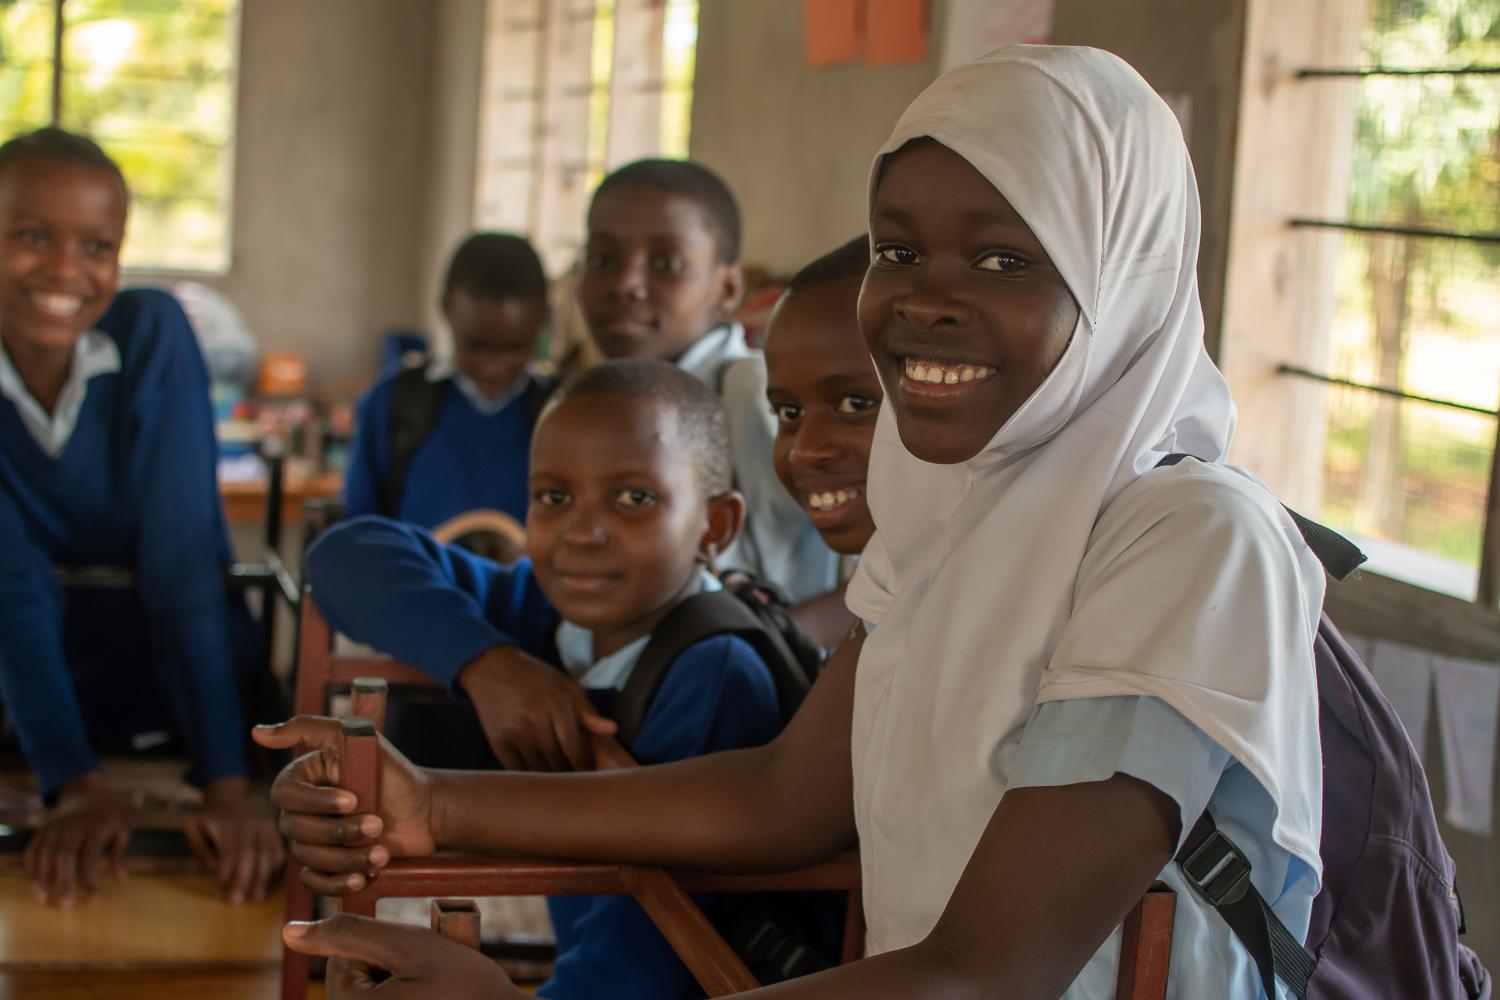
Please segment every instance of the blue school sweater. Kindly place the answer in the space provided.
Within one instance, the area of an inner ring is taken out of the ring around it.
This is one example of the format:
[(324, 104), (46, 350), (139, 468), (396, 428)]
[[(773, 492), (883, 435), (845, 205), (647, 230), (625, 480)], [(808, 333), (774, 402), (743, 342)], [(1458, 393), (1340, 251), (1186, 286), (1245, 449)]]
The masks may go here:
[(394, 374), (376, 383), (362, 398), (357, 409), (357, 429), (345, 482), (345, 506), (347, 515), (383, 513), (431, 529), (459, 514), (480, 508), (497, 509), (524, 523), (529, 497), (529, 450), (533, 427), (520, 389), (500, 411), (487, 415), (474, 406), (449, 376), (439, 380), (446, 395), (435, 423), (410, 460), (398, 509), (393, 512), (382, 509), (391, 471), (390, 445)]
[[(133, 720), (108, 718), (154, 707), (110, 694), (97, 711), (82, 711), (92, 691), (157, 692), (194, 758), (189, 778), (199, 784), (245, 773), (244, 737), (230, 629), (230, 606), (222, 578), (231, 554), (216, 482), (216, 452), (207, 372), (191, 328), (177, 301), (163, 291), (140, 289), (120, 293), (98, 327), (116, 343), (121, 359), (120, 371), (90, 378), (74, 432), (58, 457), (48, 457), (27, 431), (12, 400), (0, 396), (0, 695), (45, 796), (98, 766), (84, 719), (126, 725)], [(134, 591), (63, 593), (53, 573), (55, 566), (109, 565), (133, 569), (138, 585)]]
[[(561, 620), (539, 587), (526, 560), (506, 568), (455, 547), (439, 545), (424, 532), (384, 518), (363, 517), (330, 528), (308, 551), (304, 567), (320, 607), (336, 629), (393, 655), (451, 686), (462, 666), (493, 645), (514, 644), (533, 655), (556, 662), (554, 637)], [(632, 749), (642, 764), (663, 763), (717, 751), (765, 744), (783, 724), (771, 672), (750, 645), (737, 637), (719, 636), (690, 646), (670, 665)], [(704, 996), (695, 981), (637, 903), (624, 895), (549, 899), (559, 948), (553, 976), (537, 993), (553, 1000), (589, 1000), (605, 996), (618, 1000), (668, 1000)]]

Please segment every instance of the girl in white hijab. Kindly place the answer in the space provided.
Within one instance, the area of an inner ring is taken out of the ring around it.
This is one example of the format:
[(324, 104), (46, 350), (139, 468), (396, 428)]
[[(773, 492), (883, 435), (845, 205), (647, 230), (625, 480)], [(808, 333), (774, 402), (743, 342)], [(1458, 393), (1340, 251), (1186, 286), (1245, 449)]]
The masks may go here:
[[(264, 745), (321, 747), (287, 767), (273, 791), (309, 886), (340, 896), (390, 859), (450, 847), (716, 868), (783, 868), (822, 859), (860, 838), (870, 959), (766, 990), (777, 997), (987, 997), (1107, 1000), (1115, 995), (1121, 920), (1156, 878), (1178, 890), (1168, 995), (1176, 1000), (1262, 997), (1256, 970), (1223, 921), (1179, 878), (1171, 857), (1204, 807), (1250, 858), (1255, 886), (1296, 936), (1304, 932), (1318, 881), (1320, 779), (1312, 641), (1322, 596), (1322, 571), (1276, 500), (1253, 478), (1223, 465), (1234, 422), (1225, 384), (1205, 354), (1195, 271), (1199, 220), (1195, 182), (1176, 120), (1140, 77), (1116, 57), (1095, 50), (1018, 46), (949, 72), (912, 103), (875, 161), (871, 182), (872, 264), (861, 295), (860, 324), (887, 392), (867, 480), (876, 533), (848, 593), (851, 608), (874, 627), (843, 645), (785, 734), (766, 747), (629, 772), (569, 776), (422, 772), (387, 750), (378, 824), (350, 822), (348, 794), (335, 789), (337, 725), (304, 718), (256, 735)], [(289, 927), (289, 946), (390, 968), (412, 996), (519, 996), (492, 971), (423, 933), (338, 918), (338, 924)], [(363, 964), (334, 964), (334, 994), (370, 988)], [(378, 828), (375, 847), (350, 843)], [(1195, 458), (1158, 469), (1175, 452)]]

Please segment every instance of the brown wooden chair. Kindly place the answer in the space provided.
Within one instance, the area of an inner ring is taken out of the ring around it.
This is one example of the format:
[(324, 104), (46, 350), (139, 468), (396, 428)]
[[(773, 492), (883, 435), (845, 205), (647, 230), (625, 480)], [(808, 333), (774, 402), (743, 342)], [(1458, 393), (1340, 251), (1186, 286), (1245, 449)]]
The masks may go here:
[[(689, 893), (726, 892), (846, 891), (849, 895), (841, 961), (852, 961), (862, 956), (864, 931), (858, 855), (849, 851), (828, 861), (790, 872), (742, 874), (660, 869), (656, 867), (546, 859), (444, 855), (393, 861), (363, 890), (341, 900), (344, 911), (373, 917), (379, 899), (389, 897), (629, 894), (636, 898), (710, 997), (723, 997), (760, 985), (691, 899)], [(383, 719), (387, 684), (431, 686), (434, 681), (409, 666), (384, 658), (332, 656), (331, 632), (310, 594), (303, 594), (296, 697), (297, 713), (325, 713), (331, 689), (350, 689), (354, 715), (343, 722), (346, 747), (343, 768), (346, 787), (355, 792), (362, 810), (374, 811), (377, 786), (375, 738)], [(1173, 893), (1158, 884), (1131, 913), (1124, 928), (1117, 1000), (1163, 1000), (1172, 938)], [(283, 1000), (302, 1000), (306, 993), (308, 957), (287, 950), (283, 961)], [(297, 862), (289, 860), (287, 919), (309, 919), (314, 896), (300, 881)], [(601, 768), (634, 765), (626, 753), (612, 739), (595, 741)]]
[[(373, 917), (378, 900), (387, 897), (630, 894), (637, 899), (710, 996), (722, 996), (756, 987), (757, 981), (692, 900), (689, 893), (842, 891), (849, 895), (841, 960), (850, 961), (862, 955), (864, 933), (857, 854), (848, 852), (828, 861), (791, 872), (762, 874), (722, 874), (691, 871), (669, 872), (653, 867), (540, 859), (447, 855), (392, 861), (364, 891), (342, 898), (343, 911)], [(353, 739), (352, 758), (343, 764), (347, 786), (356, 792), (362, 809), (374, 807), (374, 735), (383, 726), (387, 685), (432, 687), (437, 683), (411, 666), (383, 657), (332, 655), (332, 632), (308, 590), (302, 599), (295, 700), (297, 714), (325, 714), (332, 693), (349, 690), (354, 716), (344, 722), (367, 739)], [(310, 966), (308, 957), (289, 950), (283, 952), (282, 1000), (303, 1000)], [(287, 919), (310, 919), (314, 894), (300, 882), (300, 865), (289, 859), (287, 878)], [(597, 764), (601, 769), (635, 765), (615, 740), (596, 739)]]

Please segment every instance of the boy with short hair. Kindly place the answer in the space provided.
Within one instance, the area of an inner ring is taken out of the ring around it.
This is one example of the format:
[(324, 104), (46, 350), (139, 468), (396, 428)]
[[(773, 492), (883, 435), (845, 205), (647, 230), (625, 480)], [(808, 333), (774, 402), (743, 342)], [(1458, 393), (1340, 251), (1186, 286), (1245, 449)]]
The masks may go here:
[(431, 529), (475, 509), (493, 509), (523, 520), (527, 503), (527, 457), (534, 423), (552, 383), (528, 370), (538, 337), (548, 318), (547, 279), (535, 251), (523, 237), (482, 231), (469, 236), (453, 253), (445, 277), (440, 306), (452, 334), (452, 355), (434, 359), (423, 369), (406, 369), (382, 379), (360, 400), (358, 428), (345, 483), (346, 514), (379, 513)]
[[(410, 663), (454, 688), (474, 692), (490, 666), (505, 671), (515, 698), (501, 702), (512, 715), (486, 721), (486, 730), (503, 733), (552, 722), (535, 708), (553, 699), (568, 702), (592, 734), (613, 733), (607, 714), (657, 625), (685, 598), (719, 585), (710, 571), (716, 557), (733, 542), (743, 520), (744, 502), (731, 487), (725, 419), (718, 401), (702, 383), (662, 362), (630, 361), (604, 364), (566, 383), (538, 422), (531, 458), (531, 505), (527, 521), (529, 558), (506, 568), (436, 542), (420, 530), (382, 518), (362, 517), (332, 528), (309, 549), (305, 566), (319, 605), (338, 629)], [(767, 742), (784, 724), (771, 671), (749, 643), (735, 636), (717, 636), (686, 647), (669, 667), (631, 750), (642, 763), (658, 763)], [(553, 978), (539, 994), (556, 999), (593, 996), (669, 998), (698, 995), (692, 977), (634, 901), (623, 896), (550, 900), (560, 950)], [(554, 734), (525, 733), (526, 754), (496, 747), (508, 768), (555, 769), (587, 765), (593, 754), (583, 727), (560, 727)]]
[(728, 420), (735, 485), (746, 497), (748, 522), (739, 542), (720, 562), (724, 568), (745, 570), (783, 590), (795, 604), (823, 595), (837, 586), (837, 556), (823, 543), (799, 504), (780, 485), (771, 466), (775, 423), (765, 400), (766, 373), (760, 352), (746, 346), (743, 329), (732, 318), (745, 289), (739, 262), (741, 231), (739, 211), (732, 193), (720, 178), (702, 165), (687, 161), (649, 159), (627, 164), (604, 178), (591, 201), (579, 300), (592, 337), (608, 358), (658, 358), (670, 361), (711, 387), (723, 401)]

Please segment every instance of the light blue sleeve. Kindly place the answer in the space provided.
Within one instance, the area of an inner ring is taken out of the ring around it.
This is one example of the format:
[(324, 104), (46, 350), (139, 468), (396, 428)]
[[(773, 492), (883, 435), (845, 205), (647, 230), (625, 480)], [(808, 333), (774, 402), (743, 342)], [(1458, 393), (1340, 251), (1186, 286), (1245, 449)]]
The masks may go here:
[(1037, 706), (1026, 726), (1009, 773), (1007, 787), (1047, 787), (1106, 780), (1118, 773), (1137, 778), (1169, 796), (1179, 807), (1181, 819), (1179, 838), (1187, 833), (1206, 807), (1232, 757), (1182, 715), (1161, 700), (1146, 696), (1120, 696), (1049, 702)]

